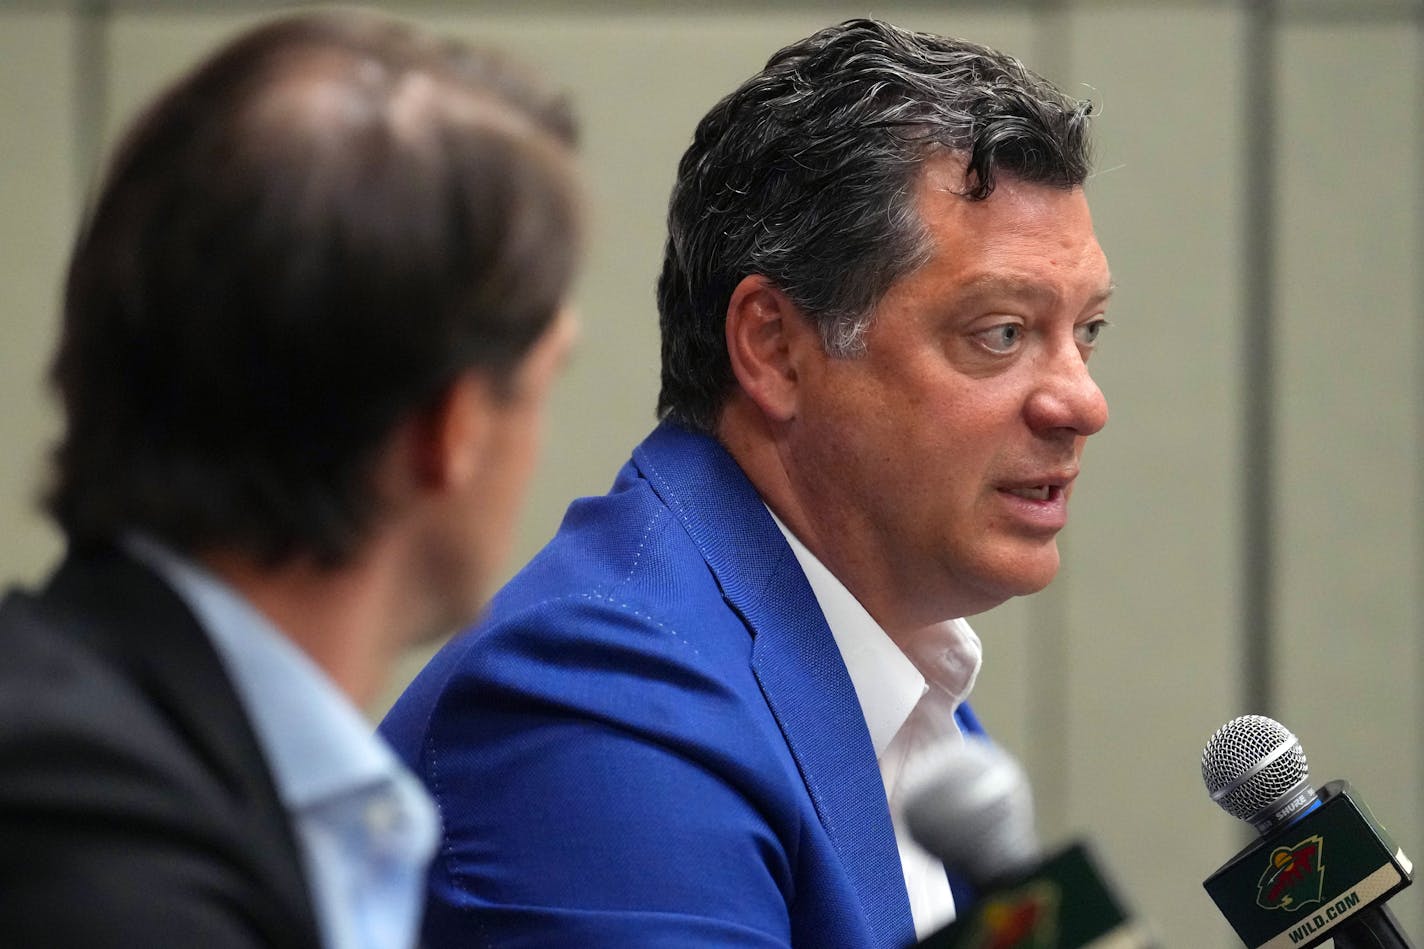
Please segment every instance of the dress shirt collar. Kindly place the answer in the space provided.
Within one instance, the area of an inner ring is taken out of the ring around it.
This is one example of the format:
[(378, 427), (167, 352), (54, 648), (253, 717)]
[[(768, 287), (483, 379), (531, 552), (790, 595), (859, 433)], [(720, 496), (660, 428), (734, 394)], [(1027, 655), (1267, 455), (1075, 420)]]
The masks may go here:
[(270, 764), (280, 798), (289, 809), (300, 810), (336, 796), (389, 780), (399, 763), (392, 752), (375, 736), (363, 716), (315, 663), (242, 596), (208, 570), (144, 535), (130, 535), (123, 541), (126, 551), (159, 573), (195, 613), (232, 678)]
[(161, 575), (195, 614), (227, 670), (267, 758), (279, 798), (291, 816), (302, 849), (324, 944), (330, 949), (388, 949), (412, 945), (418, 932), (426, 871), (439, 839), (439, 820), (431, 797), (324, 672), (236, 590), (196, 563), (146, 537), (131, 534), (122, 543), (129, 553)]

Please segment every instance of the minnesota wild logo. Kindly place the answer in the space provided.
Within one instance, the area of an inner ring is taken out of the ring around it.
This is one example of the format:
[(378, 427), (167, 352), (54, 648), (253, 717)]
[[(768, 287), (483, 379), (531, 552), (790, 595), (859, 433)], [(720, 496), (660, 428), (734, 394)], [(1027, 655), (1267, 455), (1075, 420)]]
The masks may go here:
[(1293, 912), (1313, 903), (1321, 903), (1324, 879), (1323, 852), (1323, 838), (1315, 834), (1290, 847), (1278, 847), (1271, 853), (1271, 863), (1258, 884), (1257, 904), (1266, 909), (1282, 909)]
[(978, 914), (975, 926), (965, 944), (968, 949), (1053, 949), (1057, 944), (1059, 893), (1057, 887), (1045, 882), (1038, 882), (994, 897), (986, 902)]

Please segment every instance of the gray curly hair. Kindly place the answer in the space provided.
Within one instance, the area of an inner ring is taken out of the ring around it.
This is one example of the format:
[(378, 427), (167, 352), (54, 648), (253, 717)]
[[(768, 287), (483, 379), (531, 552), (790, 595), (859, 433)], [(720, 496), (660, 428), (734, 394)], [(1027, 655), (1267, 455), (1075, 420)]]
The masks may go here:
[(657, 288), (662, 338), (662, 383), (657, 413), (694, 429), (711, 431), (734, 380), (724, 341), (725, 312), (733, 289), (748, 274), (765, 275), (816, 324), (828, 353), (846, 358), (858, 354), (875, 305), (894, 281), (925, 263), (931, 247), (916, 204), (916, 183), (926, 156), (943, 148), (966, 157), (965, 198), (981, 201), (994, 191), (997, 175), (1068, 189), (1082, 185), (1090, 169), (1088, 130), (1091, 102), (1071, 100), (1015, 59), (974, 43), (901, 29), (872, 19), (853, 19), (777, 51), (763, 70), (715, 105), (699, 124), (680, 164), (670, 203), (664, 264)]

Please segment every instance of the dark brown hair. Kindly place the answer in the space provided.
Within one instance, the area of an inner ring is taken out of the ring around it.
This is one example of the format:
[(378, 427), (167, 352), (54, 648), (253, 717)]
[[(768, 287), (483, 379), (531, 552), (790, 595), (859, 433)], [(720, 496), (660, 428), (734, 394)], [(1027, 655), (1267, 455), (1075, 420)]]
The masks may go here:
[(282, 18), (235, 38), (171, 87), (139, 118), (116, 154), (75, 249), (68, 278), (61, 340), (52, 372), (66, 417), (48, 506), (74, 546), (105, 542), (128, 530), (145, 531), (180, 549), (235, 548), (272, 563), (301, 552), (331, 564), (350, 558), (376, 512), (371, 467), (396, 423), (429, 405), (458, 374), (473, 368), (502, 384), (551, 321), (567, 295), (578, 252), (579, 201), (571, 152), (576, 133), (565, 100), (497, 53), (439, 40), (377, 15), (327, 12)]

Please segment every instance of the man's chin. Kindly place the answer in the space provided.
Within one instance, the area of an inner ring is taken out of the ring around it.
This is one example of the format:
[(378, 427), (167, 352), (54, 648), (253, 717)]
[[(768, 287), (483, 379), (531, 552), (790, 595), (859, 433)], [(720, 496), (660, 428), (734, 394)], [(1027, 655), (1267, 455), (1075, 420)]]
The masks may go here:
[(1050, 541), (1026, 555), (1015, 557), (1011, 563), (1006, 565), (1000, 576), (1000, 588), (1006, 592), (1005, 599), (1035, 594), (1049, 586), (1059, 572), (1060, 562), (1056, 541)]

